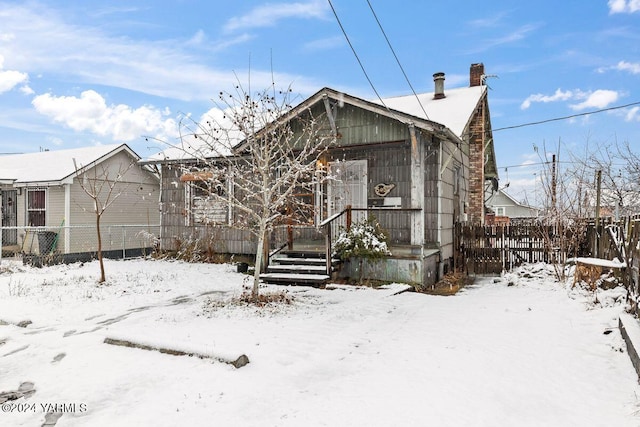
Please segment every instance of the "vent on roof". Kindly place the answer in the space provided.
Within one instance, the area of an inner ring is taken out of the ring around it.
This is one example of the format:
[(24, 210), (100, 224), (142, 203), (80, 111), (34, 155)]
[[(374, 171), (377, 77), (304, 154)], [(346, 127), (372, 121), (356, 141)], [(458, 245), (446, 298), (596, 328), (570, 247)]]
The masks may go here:
[(445, 72), (438, 72), (434, 74), (433, 75), (434, 82), (435, 84), (435, 88), (434, 95), (433, 99), (440, 99), (445, 98), (444, 89)]

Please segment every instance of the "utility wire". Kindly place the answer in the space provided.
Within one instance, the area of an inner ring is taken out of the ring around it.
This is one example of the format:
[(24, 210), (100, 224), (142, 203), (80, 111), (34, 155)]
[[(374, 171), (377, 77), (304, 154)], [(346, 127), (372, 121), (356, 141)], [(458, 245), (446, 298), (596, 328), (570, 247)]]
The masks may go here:
[(381, 104), (391, 113), (388, 107), (384, 102), (372, 82), (364, 66), (356, 52), (356, 51), (347, 34), (345, 29), (342, 24), (334, 7), (331, 0), (327, 0), (332, 10), (338, 24), (344, 36), (352, 51), (364, 74), (366, 78)]
[(548, 119), (540, 121), (532, 122), (511, 126), (494, 129), (491, 130), (494, 132), (530, 126), (569, 119), (604, 112), (619, 109), (625, 108), (636, 105), (640, 105), (640, 100), (639, 102), (635, 102), (624, 105), (611, 107), (603, 109), (566, 116)]
[(397, 55), (394, 49), (391, 44), (389, 39), (370, 1), (367, 0), (368, 5), (388, 45), (396, 61), (415, 97), (422, 110), (425, 115), (426, 119), (429, 120), (429, 117), (424, 107), (411, 83)]

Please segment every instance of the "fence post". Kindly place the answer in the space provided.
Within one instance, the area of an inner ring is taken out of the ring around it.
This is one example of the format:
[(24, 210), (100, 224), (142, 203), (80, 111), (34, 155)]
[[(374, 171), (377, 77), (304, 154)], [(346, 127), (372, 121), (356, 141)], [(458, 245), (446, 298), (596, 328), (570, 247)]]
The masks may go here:
[(347, 205), (346, 208), (346, 231), (348, 232), (350, 229), (352, 222), (352, 207), (351, 205)]
[(123, 260), (126, 259), (126, 230), (125, 225), (122, 225), (122, 258)]

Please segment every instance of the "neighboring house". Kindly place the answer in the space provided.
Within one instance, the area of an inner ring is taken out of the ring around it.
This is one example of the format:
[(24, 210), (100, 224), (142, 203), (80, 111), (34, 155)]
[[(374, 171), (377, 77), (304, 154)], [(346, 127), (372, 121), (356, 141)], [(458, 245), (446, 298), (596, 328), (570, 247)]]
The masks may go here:
[[(328, 88), (322, 89), (292, 109), (288, 119), (310, 110), (313, 117), (326, 117), (325, 130), (335, 136), (335, 141), (318, 167), (338, 178), (315, 186), (308, 194), (302, 194), (316, 210), (308, 225), (294, 227), (297, 240), (324, 242), (318, 228), (321, 222), (344, 209), (347, 205), (369, 211), (353, 213), (374, 215), (389, 235), (393, 255), (385, 259), (373, 274), (378, 279), (432, 284), (453, 268), (455, 224), (461, 222), (484, 223), (484, 194), (486, 185), (497, 179), (497, 173), (483, 64), (472, 64), (470, 70), (470, 86), (444, 90), (444, 73), (434, 73), (435, 92), (370, 101)], [(245, 231), (230, 231), (228, 226), (235, 216), (231, 206), (206, 202), (206, 193), (198, 190), (199, 177), (190, 172), (198, 160), (185, 158), (174, 150), (167, 150), (143, 162), (159, 165), (161, 173), (161, 247), (170, 250), (178, 243), (198, 234), (214, 235), (221, 252), (255, 254), (256, 245)], [(271, 247), (280, 246), (283, 238), (277, 232)], [(233, 182), (228, 182), (228, 191), (233, 191)], [(214, 231), (210, 224), (218, 224)]]
[[(105, 211), (101, 219), (101, 229), (105, 230), (103, 241), (105, 251), (115, 248), (123, 248), (123, 231), (117, 230), (118, 236), (109, 235), (107, 231), (111, 225), (136, 224), (159, 225), (158, 199), (159, 178), (153, 170), (138, 164), (140, 157), (125, 144), (105, 145), (65, 150), (5, 155), (0, 156), (0, 187), (2, 206), (2, 245), (4, 249), (13, 248), (15, 252), (43, 253), (36, 236), (45, 231), (55, 233), (55, 250), (63, 254), (95, 252), (97, 247), (94, 228), (96, 221), (92, 199), (84, 192), (82, 186), (104, 185), (100, 200), (104, 200), (108, 191), (108, 186), (116, 181), (112, 196), (119, 195)], [(137, 240), (124, 243), (127, 249), (139, 245)]]
[(486, 203), (487, 211), (487, 223), (508, 224), (513, 220), (526, 219), (530, 219), (539, 217), (541, 210), (518, 201), (502, 190), (499, 189), (488, 196)]

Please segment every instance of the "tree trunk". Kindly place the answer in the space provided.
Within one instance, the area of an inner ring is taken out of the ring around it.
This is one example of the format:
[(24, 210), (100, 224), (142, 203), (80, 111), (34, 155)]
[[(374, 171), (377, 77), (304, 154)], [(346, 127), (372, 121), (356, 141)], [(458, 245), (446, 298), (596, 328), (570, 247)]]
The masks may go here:
[(254, 301), (258, 299), (259, 293), (259, 284), (260, 280), (259, 276), (262, 271), (262, 267), (264, 256), (264, 249), (266, 238), (266, 228), (264, 225), (260, 225), (260, 231), (258, 237), (256, 252), (256, 258), (254, 270), (254, 281), (252, 289), (252, 298)]
[(101, 215), (97, 214), (96, 219), (97, 243), (98, 243), (97, 252), (100, 268), (100, 274), (99, 283), (103, 283), (106, 281), (102, 250), (102, 241), (101, 236), (100, 223)]

